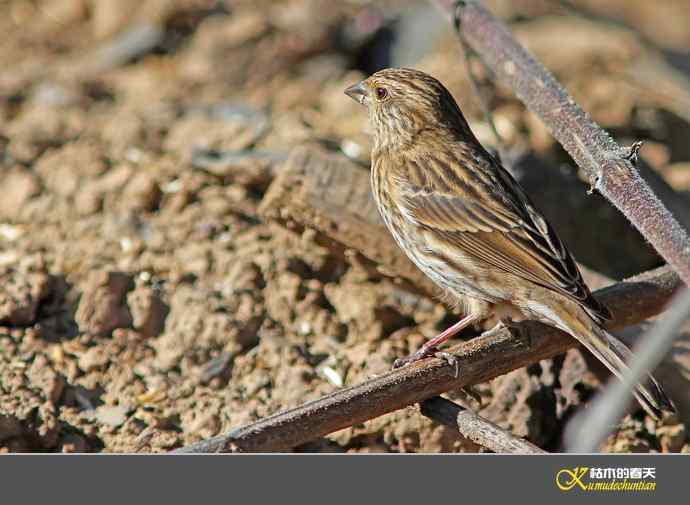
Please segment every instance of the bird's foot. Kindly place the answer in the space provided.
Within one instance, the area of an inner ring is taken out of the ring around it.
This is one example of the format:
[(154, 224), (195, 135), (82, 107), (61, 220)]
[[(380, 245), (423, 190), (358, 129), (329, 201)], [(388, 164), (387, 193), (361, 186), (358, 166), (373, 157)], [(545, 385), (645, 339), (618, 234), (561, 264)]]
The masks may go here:
[(476, 319), (475, 314), (469, 314), (433, 338), (426, 342), (423, 346), (410, 356), (396, 360), (393, 365), (393, 369), (400, 368), (408, 365), (414, 362), (433, 355), (445, 360), (452, 366), (454, 366), (456, 371), (455, 376), (459, 376), (459, 365), (455, 356), (445, 352), (437, 352), (437, 348), (468, 325), (473, 323)]
[(415, 362), (423, 359), (432, 355), (433, 353), (433, 349), (426, 349), (422, 348), (410, 355), (403, 358), (399, 358), (394, 361), (392, 369), (396, 369), (401, 368), (409, 365)]
[(446, 352), (438, 351), (433, 347), (422, 347), (413, 354), (403, 358), (399, 358), (394, 361), (393, 369), (401, 368), (428, 357), (434, 356), (447, 362), (449, 365), (454, 367), (455, 372), (454, 376), (459, 378), (459, 363), (457, 359), (453, 354)]
[(457, 378), (459, 377), (459, 362), (456, 356), (452, 354), (447, 352), (439, 351), (434, 354), (434, 356), (447, 362), (450, 366), (454, 367), (454, 377)]

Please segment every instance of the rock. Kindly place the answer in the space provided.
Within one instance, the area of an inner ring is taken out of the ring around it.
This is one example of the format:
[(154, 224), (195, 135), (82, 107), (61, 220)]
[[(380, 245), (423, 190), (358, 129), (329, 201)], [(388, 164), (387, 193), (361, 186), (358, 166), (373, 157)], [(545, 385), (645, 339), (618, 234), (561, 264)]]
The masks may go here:
[(109, 336), (115, 328), (130, 328), (132, 324), (132, 317), (126, 302), (126, 294), (133, 285), (132, 278), (127, 274), (120, 272), (104, 272), (94, 272), (90, 275), (80, 300), (75, 319), (81, 331), (95, 335)]
[(159, 335), (163, 330), (169, 309), (160, 297), (157, 291), (149, 287), (139, 287), (127, 294), (127, 299), (132, 317), (133, 326), (142, 336), (149, 337), (154, 337)]
[[(156, 352), (155, 365), (161, 370), (167, 370), (178, 365), (183, 357), (192, 357), (198, 348), (221, 348), (231, 352), (240, 350), (256, 344), (258, 327), (263, 319), (262, 313), (263, 309), (249, 293), (242, 293), (224, 298), (217, 292), (207, 292), (180, 286), (172, 296), (170, 314), (166, 320), (165, 331), (151, 343)], [(204, 361), (210, 359), (204, 356)]]
[(29, 376), (32, 386), (42, 391), (47, 401), (56, 405), (61, 396), (66, 384), (64, 377), (55, 371), (50, 365), (46, 356), (41, 354), (36, 357), (29, 370)]
[(250, 40), (259, 36), (266, 31), (269, 27), (265, 17), (257, 11), (253, 10), (240, 11), (236, 15), (233, 11), (233, 16), (228, 20), (222, 20), (223, 30), (223, 38), (225, 45), (233, 47), (238, 47)]
[(301, 286), (301, 279), (299, 275), (291, 272), (280, 272), (275, 280), (270, 281), (264, 290), (265, 294), (265, 301), (268, 314), (273, 319), (287, 325), (292, 321), (294, 313), (294, 301), (299, 299), (299, 294)]
[(127, 415), (129, 408), (125, 406), (115, 406), (105, 405), (97, 408), (95, 415), (96, 420), (101, 423), (111, 427), (117, 427), (122, 425), (127, 419)]
[(72, 197), (79, 190), (81, 181), (85, 177), (93, 177), (103, 174), (107, 167), (100, 150), (95, 146), (85, 142), (75, 142), (64, 146), (64, 147), (46, 152), (35, 164), (35, 171), (42, 179), (47, 189), (63, 197)]
[(108, 364), (110, 358), (103, 348), (99, 346), (89, 348), (86, 352), (85, 352), (79, 356), (78, 365), (82, 371), (87, 372), (103, 367)]
[(218, 415), (213, 412), (203, 412), (198, 414), (190, 424), (185, 431), (192, 434), (195, 434), (204, 438), (208, 438), (215, 435), (220, 431), (221, 423)]
[[(63, 144), (78, 135), (82, 125), (77, 114), (70, 113), (61, 107), (49, 107), (38, 102), (27, 102), (21, 109), (21, 113), (8, 124), (4, 134), (10, 139), (7, 148), (7, 154), (13, 159), (22, 163), (31, 163), (41, 156), (41, 160), (32, 167), (40, 175), (48, 175), (46, 171), (55, 170), (55, 177), (50, 177), (50, 183), (46, 178), (46, 184), (52, 190), (52, 182), (60, 183), (62, 177), (66, 181), (71, 179), (70, 173), (74, 166), (61, 165), (62, 170), (55, 164), (41, 164), (43, 158), (52, 158), (55, 151), (49, 148)], [(77, 160), (76, 166), (80, 166)], [(39, 173), (39, 164), (41, 169)]]
[(4, 172), (2, 176), (2, 182), (3, 186), (6, 190), (0, 200), (0, 216), (12, 218), (18, 215), (23, 205), (31, 198), (40, 192), (40, 186), (36, 177), (31, 171), (22, 167), (18, 166), (9, 169)]
[(81, 216), (86, 216), (94, 214), (100, 211), (103, 206), (103, 194), (100, 190), (99, 185), (94, 183), (87, 184), (76, 194), (74, 204), (77, 211)]
[(44, 273), (28, 273), (23, 275), (15, 272), (0, 275), (0, 323), (15, 326), (27, 326), (36, 322), (37, 309), (41, 301), (48, 297), (51, 291), (50, 277)]
[(91, 0), (89, 6), (91, 13), (91, 29), (94, 37), (99, 40), (105, 39), (114, 35), (131, 21), (133, 16), (142, 3), (135, 0), (101, 0), (95, 1)]
[(130, 210), (137, 211), (151, 211), (156, 209), (160, 202), (162, 192), (158, 184), (150, 174), (140, 171), (135, 174), (125, 187), (123, 197), (123, 205)]

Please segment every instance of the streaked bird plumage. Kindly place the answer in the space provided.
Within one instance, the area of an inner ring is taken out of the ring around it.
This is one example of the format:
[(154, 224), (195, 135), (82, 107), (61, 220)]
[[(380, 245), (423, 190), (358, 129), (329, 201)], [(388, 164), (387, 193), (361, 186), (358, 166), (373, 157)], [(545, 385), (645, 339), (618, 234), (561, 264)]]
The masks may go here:
[[(385, 223), (399, 245), (417, 266), (460, 305), (466, 317), (400, 364), (405, 364), (430, 354), (434, 348), (463, 327), (496, 314), (500, 317), (522, 316), (555, 326), (576, 338), (614, 373), (620, 377), (627, 369), (630, 353), (627, 347), (603, 329), (602, 323), (611, 317), (609, 311), (594, 298), (584, 282), (572, 255), (514, 178), (477, 141), (453, 97), (439, 81), (428, 75), (412, 69), (385, 69), (344, 91), (367, 108), (373, 133), (371, 182), (374, 198)], [(637, 386), (636, 397), (653, 416), (674, 408), (651, 375), (647, 384)]]

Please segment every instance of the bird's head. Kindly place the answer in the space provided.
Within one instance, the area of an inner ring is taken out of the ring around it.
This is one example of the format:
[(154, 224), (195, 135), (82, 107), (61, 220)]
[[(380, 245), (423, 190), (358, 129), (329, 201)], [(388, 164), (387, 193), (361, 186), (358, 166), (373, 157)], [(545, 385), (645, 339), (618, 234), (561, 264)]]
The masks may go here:
[(366, 79), (347, 88), (344, 93), (368, 109), (369, 119), (374, 131), (375, 142), (379, 146), (395, 147), (413, 141), (426, 131), (436, 135), (450, 134), (469, 131), (466, 121), (451, 94), (438, 80), (418, 70), (408, 69), (389, 68), (377, 72)]

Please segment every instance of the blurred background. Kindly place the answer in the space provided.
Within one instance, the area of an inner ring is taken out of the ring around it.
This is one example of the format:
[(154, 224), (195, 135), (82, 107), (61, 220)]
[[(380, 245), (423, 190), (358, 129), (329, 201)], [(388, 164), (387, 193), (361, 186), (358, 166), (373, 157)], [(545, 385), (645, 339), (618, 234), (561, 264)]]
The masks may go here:
[[(342, 93), (345, 87), (386, 66), (413, 66), (440, 78), (455, 96), (481, 142), (497, 149), (583, 265), (602, 275), (592, 275), (594, 286), (661, 265), (661, 261), (618, 212), (589, 188), (568, 156), (509, 90), (496, 85), (478, 60), (470, 61), (482, 98), (475, 92), (461, 48), (449, 24), (428, 1), (309, 0), (0, 0), (0, 411), (0, 451), (165, 451), (220, 433), (380, 373), (457, 317), (435, 298), (404, 289), (389, 276), (372, 273), (351, 250), (337, 254), (312, 231), (263, 216), (261, 202), (294, 148), (306, 146), (342, 159), (355, 170), (368, 171), (369, 145), (364, 110)], [(639, 169), (684, 226), (690, 227), (690, 4), (685, 0), (510, 0), (484, 2), (553, 73), (588, 113), (623, 145), (644, 139)], [(482, 415), (548, 450), (559, 450), (564, 423), (599, 388), (599, 379), (578, 349), (480, 386)], [(481, 448), (408, 409), (333, 434), (295, 450), (338, 452), (478, 452)], [(683, 424), (658, 426), (639, 412), (628, 417), (603, 448), (609, 451), (690, 451)], [(482, 110), (482, 99), (490, 111), (501, 141), (495, 137)], [(689, 370), (687, 346), (672, 359)]]

